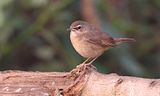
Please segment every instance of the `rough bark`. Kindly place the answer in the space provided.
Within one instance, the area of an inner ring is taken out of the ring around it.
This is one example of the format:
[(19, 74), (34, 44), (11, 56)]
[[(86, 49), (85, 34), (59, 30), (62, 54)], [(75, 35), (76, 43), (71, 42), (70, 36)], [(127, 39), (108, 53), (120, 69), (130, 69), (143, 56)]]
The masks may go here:
[(119, 76), (116, 74), (102, 74), (96, 71), (94, 67), (89, 65), (81, 65), (74, 69), (70, 72), (33, 72), (15, 71), (9, 70), (11, 71), (4, 71), (0, 72), (0, 96), (160, 96), (160, 79), (148, 79), (135, 77), (123, 76)]

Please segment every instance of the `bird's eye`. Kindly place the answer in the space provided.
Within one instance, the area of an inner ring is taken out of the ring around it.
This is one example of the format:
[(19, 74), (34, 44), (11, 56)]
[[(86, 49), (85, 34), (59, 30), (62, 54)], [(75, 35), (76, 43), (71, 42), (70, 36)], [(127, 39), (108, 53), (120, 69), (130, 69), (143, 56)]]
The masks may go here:
[(78, 30), (82, 28), (82, 27), (83, 26), (79, 25), (74, 29)]
[(78, 26), (77, 29), (81, 29), (81, 26)]

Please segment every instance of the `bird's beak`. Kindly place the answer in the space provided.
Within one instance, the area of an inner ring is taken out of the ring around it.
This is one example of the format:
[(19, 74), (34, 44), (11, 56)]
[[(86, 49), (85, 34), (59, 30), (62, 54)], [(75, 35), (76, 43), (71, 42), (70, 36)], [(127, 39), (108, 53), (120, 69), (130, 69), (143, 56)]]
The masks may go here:
[(71, 31), (71, 28), (67, 28), (67, 31)]

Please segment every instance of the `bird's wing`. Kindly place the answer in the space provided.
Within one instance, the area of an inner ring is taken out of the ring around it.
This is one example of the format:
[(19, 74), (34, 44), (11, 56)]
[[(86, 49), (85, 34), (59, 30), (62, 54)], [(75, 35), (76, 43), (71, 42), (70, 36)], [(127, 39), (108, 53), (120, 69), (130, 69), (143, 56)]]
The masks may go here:
[(116, 45), (113, 38), (109, 36), (106, 32), (93, 32), (93, 33), (85, 35), (85, 40), (90, 43), (98, 45), (104, 47), (114, 47)]

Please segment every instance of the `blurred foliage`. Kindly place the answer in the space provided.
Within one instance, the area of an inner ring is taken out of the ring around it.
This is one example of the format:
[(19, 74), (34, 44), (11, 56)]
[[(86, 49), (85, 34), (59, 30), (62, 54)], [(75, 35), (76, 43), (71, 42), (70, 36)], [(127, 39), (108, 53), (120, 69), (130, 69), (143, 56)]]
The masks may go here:
[[(160, 11), (160, 0), (94, 0), (87, 0), (93, 3), (93, 8), (88, 6), (86, 9), (85, 5), (88, 3), (83, 0), (1, 0), (0, 3), (0, 70), (9, 70), (13, 69), (18, 70), (46, 71), (68, 71), (74, 68), (76, 65), (81, 63), (84, 59), (76, 53), (72, 46), (69, 38), (69, 34), (66, 30), (70, 25), (72, 21), (79, 20), (94, 21), (95, 19), (90, 18), (88, 14), (91, 13), (87, 8), (90, 8), (95, 12), (91, 17), (95, 17), (99, 22), (100, 26), (102, 26), (102, 30), (107, 31), (111, 36), (116, 37), (134, 37), (138, 42), (129, 45), (125, 44), (113, 49), (111, 49), (99, 58), (94, 63), (98, 70), (105, 73), (114, 72), (125, 75), (134, 75), (146, 77), (160, 77)], [(82, 11), (87, 11), (86, 13)]]

